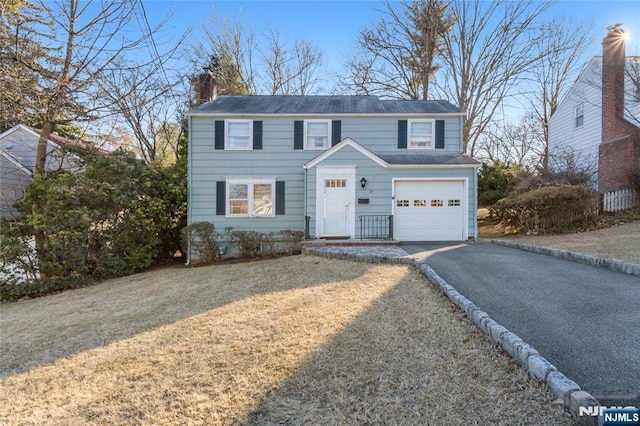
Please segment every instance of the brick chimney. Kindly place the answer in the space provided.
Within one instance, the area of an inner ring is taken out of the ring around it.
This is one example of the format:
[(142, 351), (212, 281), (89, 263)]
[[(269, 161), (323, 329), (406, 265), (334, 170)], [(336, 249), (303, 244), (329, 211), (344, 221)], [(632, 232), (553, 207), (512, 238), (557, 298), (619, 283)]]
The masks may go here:
[(603, 40), (602, 87), (602, 133), (599, 148), (598, 175), (598, 190), (604, 193), (621, 189), (637, 188), (638, 184), (636, 180), (640, 179), (640, 129), (625, 119), (624, 93), (625, 89), (625, 32), (618, 23), (608, 28), (609, 32)]
[(625, 48), (624, 29), (620, 28), (620, 24), (616, 24), (608, 28), (609, 32), (602, 41), (603, 50), (602, 55), (603, 60), (602, 67), (602, 141), (606, 142), (629, 134), (629, 129), (624, 120), (624, 90)]
[(207, 68), (204, 72), (200, 74), (191, 81), (194, 88), (196, 101), (197, 105), (214, 100), (218, 97), (218, 84), (212, 74)]

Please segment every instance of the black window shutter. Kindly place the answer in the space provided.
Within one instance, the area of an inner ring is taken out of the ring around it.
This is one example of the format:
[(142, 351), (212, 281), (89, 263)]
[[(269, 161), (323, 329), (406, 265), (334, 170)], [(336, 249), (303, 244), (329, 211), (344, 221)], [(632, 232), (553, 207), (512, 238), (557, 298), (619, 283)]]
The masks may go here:
[(285, 181), (276, 181), (276, 198), (275, 202), (276, 208), (276, 215), (285, 215)]
[(444, 149), (445, 146), (444, 141), (445, 132), (444, 125), (445, 124), (444, 120), (436, 120), (435, 125), (435, 148), (438, 149)]
[(226, 189), (226, 181), (217, 181), (216, 184), (216, 215), (225, 215), (226, 205), (226, 195), (225, 197)]
[(261, 121), (253, 121), (253, 149), (256, 150), (261, 150), (262, 148), (262, 138), (263, 122)]
[(223, 120), (216, 120), (215, 123), (215, 149), (218, 150), (224, 150), (225, 142), (224, 140), (225, 124)]
[(334, 146), (340, 142), (342, 138), (341, 135), (341, 120), (332, 120), (332, 146)]
[(407, 120), (398, 120), (398, 148), (401, 149), (406, 149), (407, 147)]
[(295, 122), (294, 120), (294, 149), (304, 149), (304, 122), (300, 120), (296, 120)]

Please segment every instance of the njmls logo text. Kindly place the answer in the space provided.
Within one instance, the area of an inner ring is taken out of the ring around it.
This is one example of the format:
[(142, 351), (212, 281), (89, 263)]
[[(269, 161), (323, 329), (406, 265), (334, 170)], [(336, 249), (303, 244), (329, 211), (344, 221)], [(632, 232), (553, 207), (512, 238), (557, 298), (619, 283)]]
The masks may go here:
[(603, 426), (623, 425), (628, 426), (640, 426), (640, 409), (635, 407), (614, 407), (593, 406), (589, 407), (579, 407), (579, 416), (601, 416)]

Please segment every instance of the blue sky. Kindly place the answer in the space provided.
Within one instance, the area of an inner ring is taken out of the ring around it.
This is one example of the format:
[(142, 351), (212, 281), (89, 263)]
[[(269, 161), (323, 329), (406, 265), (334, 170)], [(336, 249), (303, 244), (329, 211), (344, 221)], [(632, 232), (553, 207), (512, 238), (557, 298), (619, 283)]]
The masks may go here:
[[(256, 37), (266, 29), (277, 28), (283, 38), (303, 39), (319, 47), (328, 63), (336, 68), (353, 48), (357, 33), (377, 18), (378, 14), (374, 9), (383, 6), (377, 1), (212, 1), (196, 0), (188, 1), (144, 0), (151, 21), (157, 20), (173, 10), (171, 22), (176, 28), (193, 27), (192, 36), (197, 37), (203, 22), (212, 15), (212, 8), (216, 9), (219, 16), (240, 17), (244, 22), (251, 23)], [(592, 42), (584, 60), (600, 53), (600, 41), (606, 34), (606, 27), (618, 22), (623, 23), (630, 36), (627, 46), (627, 55), (640, 55), (640, 1), (625, 0), (619, 1), (560, 0), (555, 3), (547, 14), (549, 20), (553, 17), (564, 17), (571, 21), (591, 23), (593, 27), (591, 34)]]

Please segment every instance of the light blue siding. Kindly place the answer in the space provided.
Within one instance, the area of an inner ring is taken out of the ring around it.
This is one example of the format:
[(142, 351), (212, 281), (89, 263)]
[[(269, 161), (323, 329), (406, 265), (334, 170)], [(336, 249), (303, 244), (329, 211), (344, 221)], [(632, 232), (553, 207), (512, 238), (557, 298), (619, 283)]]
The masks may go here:
[[(217, 229), (222, 230), (227, 227), (265, 232), (287, 229), (304, 230), (306, 215), (311, 217), (310, 232), (314, 234), (316, 205), (316, 168), (306, 171), (302, 166), (324, 152), (294, 149), (294, 122), (302, 117), (260, 117), (263, 122), (263, 149), (242, 151), (216, 150), (214, 140), (214, 123), (219, 117), (191, 117), (189, 185), (189, 223), (205, 221), (214, 223)], [(469, 177), (469, 236), (475, 236), (476, 183), (474, 170), (470, 168), (423, 168), (407, 170), (386, 169), (349, 146), (338, 151), (322, 162), (322, 166), (352, 166), (356, 168), (356, 183), (364, 176), (367, 180), (367, 187), (363, 190), (356, 184), (356, 198), (369, 198), (369, 204), (355, 205), (355, 216), (363, 215), (392, 214), (392, 178), (397, 177)], [(216, 214), (216, 183), (231, 178), (274, 178), (285, 183), (285, 215), (268, 218), (230, 218)], [(343, 139), (348, 137), (372, 152), (377, 154), (415, 151), (397, 148), (398, 120), (403, 117), (371, 117), (337, 116), (330, 119), (341, 119)], [(445, 117), (445, 148), (429, 152), (446, 154), (460, 153), (462, 149), (461, 128), (461, 117)], [(442, 119), (435, 116), (422, 118)]]

